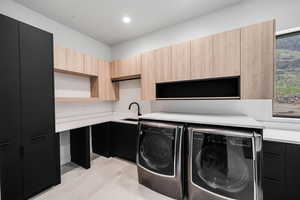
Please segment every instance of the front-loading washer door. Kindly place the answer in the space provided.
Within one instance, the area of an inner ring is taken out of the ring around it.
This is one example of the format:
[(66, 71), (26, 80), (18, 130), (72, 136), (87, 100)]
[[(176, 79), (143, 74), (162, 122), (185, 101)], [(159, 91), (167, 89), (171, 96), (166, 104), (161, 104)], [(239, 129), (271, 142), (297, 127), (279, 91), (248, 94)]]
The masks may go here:
[(166, 128), (143, 125), (140, 131), (139, 139), (138, 154), (138, 164), (144, 168), (150, 171), (160, 175), (169, 176), (175, 176), (175, 165), (176, 143), (176, 137), (177, 133), (176, 128)]
[(220, 199), (232, 199), (253, 200), (255, 196), (255, 189), (254, 178), (255, 174), (253, 154), (253, 139), (249, 137), (230, 136), (206, 133), (204, 132), (194, 131), (192, 132), (191, 165), (191, 178), (193, 184), (210, 193), (220, 197)]

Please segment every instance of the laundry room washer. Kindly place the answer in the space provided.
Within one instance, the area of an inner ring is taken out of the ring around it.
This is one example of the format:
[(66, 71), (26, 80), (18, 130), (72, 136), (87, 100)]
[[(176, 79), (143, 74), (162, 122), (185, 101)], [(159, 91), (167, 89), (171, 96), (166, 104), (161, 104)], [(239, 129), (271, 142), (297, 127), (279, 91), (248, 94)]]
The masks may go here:
[(261, 186), (261, 162), (262, 136), (254, 131), (252, 130), (233, 128), (225, 128), (206, 126), (196, 126), (188, 128), (188, 139), (189, 143), (188, 162), (188, 200), (262, 200), (263, 198)]
[(183, 191), (183, 172), (182, 168), (183, 160), (182, 156), (183, 146), (183, 140), (184, 126), (175, 123), (171, 123), (148, 121), (141, 120), (139, 123), (139, 131), (137, 153), (137, 161), (138, 177), (139, 183), (155, 191), (175, 199), (183, 199), (184, 194)]

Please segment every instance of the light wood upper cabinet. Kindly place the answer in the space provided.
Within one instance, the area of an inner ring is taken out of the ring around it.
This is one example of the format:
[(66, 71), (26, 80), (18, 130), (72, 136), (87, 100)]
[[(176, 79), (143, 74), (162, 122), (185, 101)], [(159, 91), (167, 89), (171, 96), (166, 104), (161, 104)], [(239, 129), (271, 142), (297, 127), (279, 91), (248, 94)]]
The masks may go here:
[(112, 63), (112, 79), (121, 79), (132, 78), (140, 76), (141, 72), (141, 56), (139, 55), (135, 55), (137, 56), (131, 56), (120, 60), (114, 61)]
[(155, 60), (154, 51), (150, 51), (142, 54), (141, 57), (142, 64), (141, 65), (141, 96), (142, 100), (153, 100), (156, 98), (155, 83), (156, 85), (155, 72)]
[(273, 88), (274, 82), (273, 78), (274, 74), (274, 68), (275, 34), (275, 20), (271, 20), (263, 23), (247, 26), (249, 27), (242, 28), (241, 37), (241, 53), (242, 51), (241, 69), (242, 73), (241, 78), (241, 94), (243, 99), (273, 99)]
[(155, 70), (156, 82), (164, 82), (171, 81), (172, 79), (172, 72), (171, 53), (171, 47), (169, 46), (167, 47), (162, 48), (155, 50), (154, 49), (154, 54)]
[(99, 67), (98, 76), (98, 94), (99, 100), (106, 101), (113, 101), (118, 100), (119, 96), (119, 84), (115, 82), (112, 82), (111, 77), (111, 67), (109, 63), (109, 62), (99, 59), (98, 60), (98, 69)]
[(212, 36), (208, 36), (196, 40), (192, 40), (191, 43), (191, 78), (194, 79), (207, 78), (214, 77), (216, 72), (215, 71), (213, 67), (213, 38)]
[(240, 76), (241, 60), (241, 29), (235, 29), (237, 30), (228, 31), (214, 35), (213, 36), (213, 62), (212, 77)]
[(89, 75), (98, 76), (98, 59), (96, 57), (87, 55), (84, 55), (84, 73), (88, 74)]
[(67, 70), (67, 66), (66, 53), (66, 48), (61, 47), (60, 45), (54, 45), (54, 68), (58, 70)]
[(187, 41), (182, 43), (174, 45), (171, 46), (171, 53), (172, 73), (172, 80), (174, 81), (181, 80), (185, 80), (190, 79), (191, 66), (190, 59), (191, 53), (190, 55), (191, 46), (191, 42), (189, 41)]
[(67, 47), (66, 53), (67, 51), (66, 59), (67, 57), (67, 66), (68, 70), (79, 73), (84, 73), (84, 54), (81, 53), (72, 49), (68, 48)]

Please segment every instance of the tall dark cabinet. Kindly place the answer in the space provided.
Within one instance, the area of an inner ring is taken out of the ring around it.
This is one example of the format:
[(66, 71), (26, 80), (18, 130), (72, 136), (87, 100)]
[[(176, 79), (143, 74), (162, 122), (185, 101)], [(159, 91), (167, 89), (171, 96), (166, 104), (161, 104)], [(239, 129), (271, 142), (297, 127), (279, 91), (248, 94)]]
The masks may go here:
[(53, 67), (53, 38), (52, 34), (46, 32), (2, 15), (0, 15), (0, 88), (1, 99), (0, 102), (1, 108), (0, 157), (1, 199), (26, 199), (51, 186), (60, 183), (59, 142), (59, 136), (55, 133), (54, 98)]

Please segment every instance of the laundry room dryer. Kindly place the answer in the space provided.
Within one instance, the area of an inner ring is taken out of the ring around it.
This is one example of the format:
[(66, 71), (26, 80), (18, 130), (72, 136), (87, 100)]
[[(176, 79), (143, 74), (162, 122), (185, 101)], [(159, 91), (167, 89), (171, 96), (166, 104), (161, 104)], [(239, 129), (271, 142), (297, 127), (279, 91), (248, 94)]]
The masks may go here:
[(183, 199), (183, 174), (182, 165), (183, 137), (184, 129), (183, 125), (173, 123), (149, 121), (145, 121), (141, 120), (139, 123), (139, 134), (138, 138), (137, 161), (138, 175), (139, 183), (155, 191), (175, 199)]
[(188, 170), (188, 200), (262, 200), (261, 177), (261, 162), (262, 136), (254, 131), (236, 128), (223, 128), (211, 126), (194, 126), (188, 128), (189, 153), (187, 166)]

